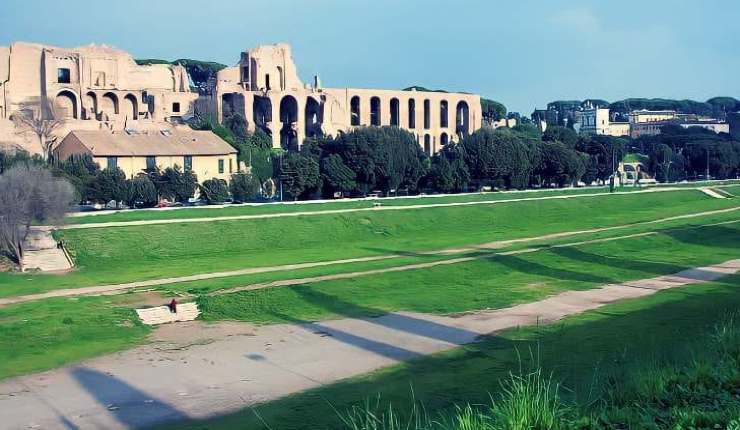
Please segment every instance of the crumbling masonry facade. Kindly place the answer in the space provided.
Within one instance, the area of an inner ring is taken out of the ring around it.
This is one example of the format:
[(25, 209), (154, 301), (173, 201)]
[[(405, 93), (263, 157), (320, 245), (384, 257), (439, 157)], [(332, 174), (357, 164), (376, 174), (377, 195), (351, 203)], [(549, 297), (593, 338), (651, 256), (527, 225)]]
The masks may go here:
[(34, 153), (42, 152), (37, 140), (11, 121), (13, 114), (35, 100), (47, 99), (53, 106), (54, 115), (63, 120), (63, 126), (54, 132), (59, 142), (72, 130), (105, 130), (127, 132), (174, 129), (195, 114), (214, 116), (221, 122), (231, 115), (242, 115), (251, 131), (260, 129), (271, 136), (275, 148), (298, 149), (305, 138), (321, 135), (335, 136), (361, 126), (396, 126), (411, 132), (427, 153), (432, 154), (449, 142), (456, 140), (482, 127), (480, 96), (471, 94), (442, 92), (323, 88), (317, 78), (309, 85), (301, 81), (289, 46), (285, 44), (262, 46), (243, 52), (237, 64), (220, 71), (204, 90), (194, 90), (184, 66), (166, 64), (138, 65), (129, 53), (104, 46), (91, 46), (68, 49), (19, 42), (0, 49), (0, 146), (15, 146)]

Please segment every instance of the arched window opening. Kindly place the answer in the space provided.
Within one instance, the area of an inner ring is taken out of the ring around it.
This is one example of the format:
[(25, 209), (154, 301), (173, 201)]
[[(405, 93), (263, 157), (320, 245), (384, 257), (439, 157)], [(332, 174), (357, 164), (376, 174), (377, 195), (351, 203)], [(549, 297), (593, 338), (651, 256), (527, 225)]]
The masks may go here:
[(449, 138), (448, 134), (443, 132), (440, 137), (440, 144), (443, 146), (447, 145), (449, 142)]
[(85, 96), (84, 100), (83, 109), (83, 113), (84, 119), (89, 120), (93, 120), (97, 119), (98, 106), (97, 105), (97, 95), (93, 92), (88, 92)]
[(305, 133), (306, 137), (317, 137), (322, 135), (323, 111), (323, 103), (321, 103), (312, 97), (308, 97), (305, 108)]
[(425, 99), (423, 103), (423, 113), (424, 129), (428, 129), (431, 127), (430, 120), (431, 115), (430, 114), (430, 100), (426, 99)]
[(432, 151), (431, 138), (429, 134), (425, 134), (424, 137), (424, 150), (426, 154), (430, 156), (432, 155)]
[(456, 114), (456, 132), (460, 139), (461, 139), (469, 135), (469, 109), (468, 105), (465, 101), (461, 101), (457, 103)]
[(138, 119), (138, 101), (133, 94), (127, 94), (124, 98), (124, 113), (127, 119), (136, 120)]
[(255, 126), (267, 134), (272, 135), (269, 125), (272, 121), (272, 105), (269, 97), (255, 96), (253, 100), (253, 104), (252, 108), (253, 112), (253, 119)]
[(77, 99), (75, 94), (69, 91), (61, 91), (56, 97), (54, 101), (54, 109), (57, 116), (64, 119), (78, 119), (77, 110)]
[(119, 108), (118, 97), (114, 93), (105, 93), (101, 99), (101, 112), (109, 118), (119, 113)]
[(390, 101), (390, 125), (393, 126), (399, 126), (399, 100), (396, 98), (392, 98)]
[(415, 100), (413, 99), (409, 99), (408, 104), (408, 128), (413, 129), (415, 128), (416, 123), (415, 118), (416, 120), (415, 105)]
[(379, 97), (372, 97), (370, 101), (370, 124), (373, 126), (381, 126), (381, 103)]
[(449, 120), (448, 103), (446, 100), (442, 100), (440, 104), (440, 127), (443, 128), (447, 128), (449, 125)]
[(297, 137), (297, 129), (296, 129), (298, 114), (298, 105), (296, 99), (292, 96), (286, 96), (281, 100), (280, 107), (280, 119), (282, 126), (281, 125), (280, 138), (281, 148), (288, 150), (293, 150), (297, 151), (299, 148), (299, 143)]
[(355, 96), (351, 98), (350, 106), (351, 110), (351, 126), (358, 126), (361, 124), (360, 119), (360, 113), (361, 115), (360, 106), (360, 100), (359, 96)]

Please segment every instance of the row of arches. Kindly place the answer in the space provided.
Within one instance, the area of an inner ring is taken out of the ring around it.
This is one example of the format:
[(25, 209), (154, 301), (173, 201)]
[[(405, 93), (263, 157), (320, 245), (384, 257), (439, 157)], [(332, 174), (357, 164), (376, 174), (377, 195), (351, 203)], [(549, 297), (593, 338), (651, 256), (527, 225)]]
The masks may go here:
[[(254, 95), (252, 103), (252, 120), (255, 127), (270, 136), (274, 134), (278, 135), (281, 148), (288, 150), (299, 149), (299, 136), (307, 138), (321, 136), (324, 119), (325, 95), (320, 98), (307, 97), (303, 107), (293, 95), (286, 95), (277, 100), (268, 96)], [(408, 122), (402, 125), (400, 117), (400, 102), (398, 98), (391, 98), (389, 102), (390, 116), (389, 124), (384, 124), (382, 114), (383, 104), (380, 97), (374, 96), (370, 98), (370, 125), (375, 126), (390, 125), (412, 129), (416, 129), (416, 99), (408, 99)], [(223, 119), (235, 114), (241, 114), (246, 120), (245, 110), (246, 106), (244, 96), (238, 93), (228, 93), (221, 95)], [(469, 105), (462, 99), (455, 107), (455, 135), (462, 138), (469, 133)], [(448, 100), (442, 100), (439, 104), (440, 128), (449, 128), (450, 120), (450, 109)], [(351, 126), (360, 126), (360, 98), (355, 96), (350, 99)], [(431, 103), (428, 99), (422, 102), (424, 129), (431, 129)], [(447, 131), (439, 135), (439, 145), (446, 145), (451, 139)], [(425, 141), (429, 139), (429, 145), (425, 145), (425, 150), (431, 155), (436, 138), (424, 137)], [(277, 116), (278, 122), (273, 123), (273, 116)], [(275, 108), (272, 103), (279, 103)], [(299, 118), (303, 121), (301, 125)]]
[(124, 114), (127, 119), (137, 120), (139, 116), (139, 100), (132, 94), (126, 94), (120, 101), (118, 95), (112, 92), (107, 92), (99, 97), (97, 93), (91, 91), (85, 94), (81, 106), (77, 96), (72, 90), (62, 90), (56, 96), (54, 100), (55, 115), (61, 119), (107, 120), (116, 115)]
[[(374, 96), (370, 98), (370, 121), (369, 125), (374, 126), (388, 125), (395, 126), (402, 126), (400, 119), (400, 103), (398, 98), (391, 98), (389, 103), (390, 115), (390, 119), (389, 124), (382, 124), (382, 103), (380, 97)], [(463, 136), (468, 134), (470, 130), (470, 110), (466, 101), (462, 100), (457, 103), (455, 112), (455, 132), (459, 135)], [(359, 96), (353, 96), (350, 100), (350, 125), (355, 126), (361, 126), (361, 100)], [(440, 128), (449, 128), (449, 102), (446, 100), (441, 100), (439, 106), (439, 124)], [(407, 108), (408, 116), (406, 128), (412, 129), (416, 129), (416, 100), (412, 98), (408, 100)], [(431, 103), (429, 99), (423, 99), (423, 129), (431, 129)]]
[[(277, 131), (280, 135), (280, 146), (285, 149), (298, 149), (298, 122), (300, 111), (298, 101), (294, 96), (286, 95), (280, 99), (277, 113), (281, 127)], [(324, 99), (317, 99), (313, 97), (308, 97), (303, 110), (304, 133), (305, 137), (316, 137), (322, 135), (322, 124), (324, 120)], [(273, 132), (271, 127), (273, 112), (272, 100), (265, 96), (255, 96), (252, 103), (252, 119), (255, 127), (271, 136)], [(223, 108), (224, 118), (234, 113), (242, 113), (232, 104)], [(226, 104), (235, 102), (224, 95), (222, 100)], [(234, 103), (243, 107), (243, 98)]]

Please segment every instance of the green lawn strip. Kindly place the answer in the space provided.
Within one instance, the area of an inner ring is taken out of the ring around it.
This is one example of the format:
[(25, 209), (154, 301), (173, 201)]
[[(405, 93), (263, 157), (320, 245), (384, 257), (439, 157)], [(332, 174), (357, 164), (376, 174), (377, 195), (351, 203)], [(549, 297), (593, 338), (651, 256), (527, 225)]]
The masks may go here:
[(242, 320), (263, 324), (284, 322), (321, 320), (340, 317), (372, 316), (400, 310), (443, 314), (509, 306), (514, 304), (534, 301), (563, 291), (586, 289), (602, 285), (669, 274), (693, 267), (721, 262), (740, 257), (740, 225), (729, 225), (672, 231), (644, 237), (591, 244), (574, 247), (556, 248), (518, 255), (501, 255), (473, 261), (418, 270), (388, 273), (355, 278), (213, 296), (200, 297), (199, 302), (204, 320)]
[(178, 283), (163, 285), (157, 289), (170, 294), (187, 293), (197, 295), (206, 294), (219, 290), (234, 288), (285, 280), (290, 280), (368, 271), (465, 257), (488, 256), (494, 253), (506, 252), (529, 248), (544, 248), (586, 241), (611, 239), (622, 240), (640, 240), (636, 238), (616, 239), (621, 236), (677, 229), (690, 229), (713, 223), (740, 220), (740, 214), (726, 213), (699, 218), (670, 221), (665, 223), (644, 225), (596, 233), (581, 234), (573, 236), (515, 244), (501, 249), (473, 251), (449, 255), (435, 255), (413, 254), (389, 259), (367, 262), (348, 263), (318, 267), (261, 273)]
[(215, 430), (237, 428), (286, 430), (305, 429), (306, 423), (311, 423), (312, 428), (344, 429), (336, 411), (344, 412), (354, 405), (361, 405), (368, 399), (373, 402), (380, 396), (381, 402), (379, 410), (386, 410), (389, 405), (402, 414), (412, 408), (412, 396), (424, 405), (430, 415), (451, 411), (456, 404), (490, 404), (490, 395), (496, 396), (502, 380), (514, 373), (539, 365), (565, 386), (560, 391), (568, 400), (584, 404), (597, 399), (611, 381), (626, 381), (623, 377), (645, 368), (645, 363), (655, 363), (659, 366), (685, 365), (705, 351), (693, 342), (705, 340), (709, 328), (727, 313), (736, 310), (740, 304), (740, 276), (730, 276), (718, 282), (663, 291), (649, 297), (621, 302), (550, 325), (509, 330), (477, 343), (391, 367), (365, 375), (269, 402), (231, 414), (202, 421), (169, 425), (162, 428)]
[(50, 299), (40, 302), (16, 305), (0, 308), (0, 379), (54, 368), (88, 358), (105, 354), (128, 348), (144, 340), (150, 329), (140, 323), (134, 311), (121, 302), (125, 297), (113, 299), (109, 297), (87, 297), (83, 298)]
[[(497, 193), (469, 194), (436, 197), (430, 196), (422, 196), (414, 198), (409, 198), (351, 201), (344, 201), (313, 203), (289, 204), (278, 203), (266, 204), (257, 206), (247, 205), (238, 205), (215, 208), (204, 207), (167, 210), (156, 210), (126, 211), (109, 214), (100, 213), (96, 215), (69, 217), (66, 221), (71, 224), (80, 224), (127, 221), (170, 219), (220, 217), (225, 216), (271, 214), (320, 211), (342, 209), (371, 208), (376, 202), (380, 202), (383, 206), (409, 206), (433, 204), (475, 202), (544, 197), (549, 196), (590, 194), (607, 192), (607, 188), (582, 188), (546, 191), (532, 191)], [(617, 190), (626, 192), (635, 191), (634, 187), (624, 187)]]
[[(73, 217), (68, 218), (68, 223), (78, 224), (148, 220), (217, 217), (226, 216), (249, 215), (345, 209), (366, 208), (372, 207), (376, 200), (366, 200), (364, 201), (344, 201), (292, 204), (275, 203), (256, 206), (248, 205), (238, 205), (215, 208), (204, 207), (169, 210), (154, 210), (124, 211), (110, 214), (100, 213), (92, 215)], [(471, 194), (445, 196), (424, 196), (394, 199), (383, 199), (377, 200), (384, 206), (408, 206), (445, 203), (455, 203), (533, 198), (563, 195), (575, 195), (601, 193), (607, 192), (608, 187), (597, 187), (593, 188), (574, 188), (558, 190), (531, 190), (515, 192)], [(688, 183), (684, 184), (665, 184), (660, 186), (680, 188), (697, 188), (705, 184)], [(644, 188), (629, 186), (615, 187), (618, 192), (630, 192), (644, 190)], [(709, 185), (726, 185), (732, 182), (710, 182)]]
[(599, 197), (572, 200), (519, 202), (501, 205), (423, 209), (411, 211), (374, 212), (297, 218), (144, 226), (87, 230), (69, 230), (61, 233), (77, 263), (76, 271), (63, 275), (35, 274), (0, 274), (0, 297), (41, 292), (53, 289), (117, 283), (294, 263), (331, 260), (393, 253), (440, 249), (589, 228), (620, 225), (703, 211), (735, 207), (734, 199), (713, 199), (697, 191)]

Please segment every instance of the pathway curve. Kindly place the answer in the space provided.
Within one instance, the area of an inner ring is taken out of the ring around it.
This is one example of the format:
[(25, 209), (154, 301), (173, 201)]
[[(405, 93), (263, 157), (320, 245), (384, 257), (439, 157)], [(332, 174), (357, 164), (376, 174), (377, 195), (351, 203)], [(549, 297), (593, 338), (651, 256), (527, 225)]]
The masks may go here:
[[(0, 307), (51, 298), (97, 295), (109, 295), (125, 293), (132, 290), (179, 283), (255, 274), (303, 269), (355, 263), (376, 261), (404, 257), (408, 253), (394, 253), (381, 255), (346, 259), (249, 268), (230, 271), (214, 272), (178, 277), (171, 277), (117, 284), (108, 284), (85, 287), (53, 290), (48, 292), (0, 298)], [(686, 214), (647, 221), (614, 226), (554, 233), (540, 236), (496, 241), (474, 246), (415, 252), (420, 255), (451, 255), (469, 252), (495, 250), (518, 244), (583, 235), (656, 224), (685, 219), (689, 219), (740, 211), (740, 206), (725, 209)], [(379, 269), (308, 278), (291, 279), (255, 284), (228, 290), (230, 292), (242, 290), (274, 287), (336, 279), (344, 279), (358, 276), (379, 274), (389, 272), (425, 268), (443, 264), (452, 264), (471, 260), (471, 257), (462, 257), (455, 259), (445, 260)], [(731, 220), (724, 222), (706, 225), (713, 225), (734, 223), (740, 220)], [(579, 244), (567, 244), (564, 246), (574, 246)], [(632, 235), (618, 237), (632, 237)]]
[(196, 322), (168, 325), (156, 332), (158, 342), (60, 369), (0, 382), (0, 414), (3, 418), (3, 429), (41, 428), (46, 429), (126, 429), (143, 427), (169, 421), (204, 418), (210, 415), (229, 413), (248, 406), (365, 373), (403, 361), (446, 350), (475, 341), (481, 336), (509, 328), (553, 321), (622, 300), (647, 296), (665, 289), (712, 281), (740, 271), (740, 259), (720, 264), (683, 271), (675, 274), (611, 285), (589, 290), (565, 292), (539, 301), (496, 310), (449, 316), (402, 312), (366, 319), (347, 318), (314, 323), (286, 324), (257, 327), (246, 324), (227, 323), (206, 325)]

